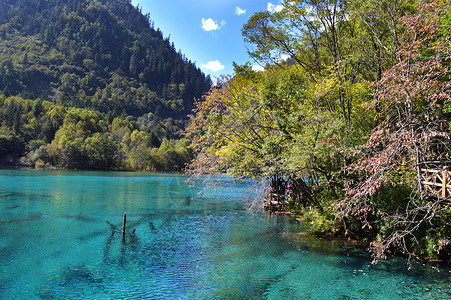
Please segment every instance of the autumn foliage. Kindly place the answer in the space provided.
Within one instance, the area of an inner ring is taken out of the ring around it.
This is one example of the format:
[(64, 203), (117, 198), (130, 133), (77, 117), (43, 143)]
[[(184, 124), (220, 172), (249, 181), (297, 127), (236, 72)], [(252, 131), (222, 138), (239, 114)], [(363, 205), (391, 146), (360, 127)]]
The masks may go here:
[[(376, 119), (378, 123), (366, 143), (350, 153), (359, 159), (344, 170), (354, 178), (347, 180), (346, 196), (335, 205), (343, 217), (354, 215), (363, 219), (363, 225), (371, 227), (380, 222), (380, 218), (388, 219), (388, 236), (384, 239), (373, 243), (376, 257), (380, 257), (390, 247), (397, 246), (411, 254), (413, 245), (407, 241), (415, 238), (415, 234), (426, 221), (434, 222), (441, 211), (448, 210), (449, 199), (435, 199), (428, 196), (421, 184), (422, 168), (436, 168), (450, 161), (450, 120), (445, 108), (450, 104), (451, 97), (450, 92), (450, 35), (443, 35), (443, 25), (441, 21), (445, 14), (449, 12), (449, 4), (441, 1), (420, 1), (417, 5), (417, 12), (399, 19), (405, 28), (400, 39), (400, 44), (397, 54), (397, 63), (383, 74), (382, 79), (375, 86), (374, 98), (369, 104), (369, 109), (377, 109)], [(389, 185), (394, 186), (401, 184), (409, 185), (413, 191), (396, 213), (381, 210), (369, 200), (381, 187)], [(378, 213), (378, 220), (371, 222), (368, 215)]]
[(265, 67), (265, 72), (253, 72), (249, 65), (235, 66), (235, 75), (221, 80), (202, 101), (198, 102), (187, 131), (199, 155), (191, 166), (193, 173), (227, 173), (236, 177), (270, 178), (275, 175), (308, 182), (308, 194), (315, 196), (315, 202), (293, 202), (292, 209), (303, 215), (320, 232), (368, 241), (376, 261), (390, 252), (400, 251), (411, 255), (449, 259), (451, 252), (451, 214), (449, 197), (436, 197), (426, 192), (422, 184), (423, 169), (437, 169), (450, 164), (450, 79), (451, 11), (448, 1), (397, 1), (393, 0), (335, 1), (288, 1), (281, 12), (255, 14), (243, 28), (243, 34), (249, 45), (249, 54)]

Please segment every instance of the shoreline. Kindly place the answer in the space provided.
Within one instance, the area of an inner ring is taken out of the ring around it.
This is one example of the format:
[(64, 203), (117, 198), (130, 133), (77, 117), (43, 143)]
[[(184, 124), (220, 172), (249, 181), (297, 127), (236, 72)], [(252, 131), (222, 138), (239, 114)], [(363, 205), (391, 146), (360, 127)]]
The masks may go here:
[[(312, 236), (323, 240), (334, 241), (339, 241), (352, 244), (360, 247), (365, 248), (366, 253), (371, 254), (369, 248), (371, 247), (371, 243), (349, 237), (340, 234), (335, 236), (332, 232), (323, 231), (323, 232), (307, 230), (304, 234)], [(377, 264), (379, 260), (386, 260), (389, 258), (402, 257), (408, 260), (408, 264), (411, 265), (410, 260), (414, 260), (419, 263), (425, 264), (430, 263), (443, 264), (448, 266), (446, 267), (451, 267), (451, 260), (446, 260), (435, 258), (429, 258), (424, 256), (420, 256), (412, 254), (408, 254), (397, 250), (390, 250), (384, 258), (380, 258), (376, 261), (370, 262), (373, 264)], [(312, 222), (308, 220), (300, 214), (290, 211), (287, 207), (285, 211), (277, 210), (271, 210), (264, 207), (262, 208), (272, 214), (281, 215), (285, 215), (290, 217), (297, 222), (306, 224), (311, 226)]]

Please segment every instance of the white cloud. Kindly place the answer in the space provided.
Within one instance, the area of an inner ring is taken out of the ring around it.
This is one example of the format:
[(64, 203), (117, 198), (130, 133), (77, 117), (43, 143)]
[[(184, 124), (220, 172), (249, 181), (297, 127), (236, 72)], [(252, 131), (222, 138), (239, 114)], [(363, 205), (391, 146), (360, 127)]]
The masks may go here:
[(254, 65), (253, 67), (252, 65), (252, 70), (258, 72), (263, 72), (264, 70), (264, 68), (262, 66), (258, 65)]
[(208, 70), (212, 71), (213, 72), (217, 72), (221, 70), (225, 69), (225, 66), (221, 64), (218, 60), (214, 60), (216, 61), (210, 61), (206, 64), (201, 65), (202, 68)]
[(235, 14), (240, 16), (241, 15), (246, 14), (247, 10), (245, 9), (243, 9), (237, 6), (235, 12)]
[(277, 63), (281, 63), (286, 61), (290, 59), (291, 57), (290, 55), (286, 54), (279, 54), (276, 58), (275, 56), (275, 60)]
[(282, 5), (275, 5), (270, 2), (268, 2), (267, 6), (267, 10), (272, 13), (277, 12), (279, 12), (283, 10), (284, 6)]
[(202, 18), (202, 27), (204, 31), (212, 31), (220, 29), (220, 27), (224, 26), (225, 25), (225, 21), (223, 21), (221, 22), (221, 26), (215, 21), (213, 19), (209, 18), (208, 19)]
[(288, 60), (291, 56), (287, 54), (282, 54), (284, 55), (280, 55), (282, 56), (280, 57), (282, 61), (284, 61)]

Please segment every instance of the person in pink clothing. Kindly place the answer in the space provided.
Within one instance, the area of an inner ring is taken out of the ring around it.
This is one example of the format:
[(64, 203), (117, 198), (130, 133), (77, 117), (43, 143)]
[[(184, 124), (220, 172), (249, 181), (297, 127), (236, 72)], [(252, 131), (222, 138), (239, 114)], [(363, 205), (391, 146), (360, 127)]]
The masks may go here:
[(292, 191), (292, 186), (290, 182), (288, 182), (286, 188), (286, 195), (289, 197), (291, 197)]

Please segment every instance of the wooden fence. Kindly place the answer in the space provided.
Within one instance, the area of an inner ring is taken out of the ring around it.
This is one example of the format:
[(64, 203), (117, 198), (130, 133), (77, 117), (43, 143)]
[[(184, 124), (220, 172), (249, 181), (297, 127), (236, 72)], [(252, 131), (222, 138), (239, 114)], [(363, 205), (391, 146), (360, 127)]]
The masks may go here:
[(432, 169), (422, 169), (422, 175), (421, 182), (423, 185), (425, 191), (429, 194), (436, 197), (441, 198), (445, 198), (451, 195), (451, 173), (446, 166), (442, 170)]

